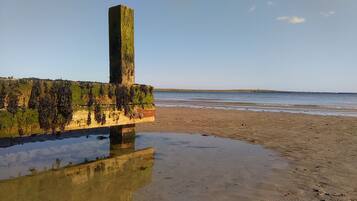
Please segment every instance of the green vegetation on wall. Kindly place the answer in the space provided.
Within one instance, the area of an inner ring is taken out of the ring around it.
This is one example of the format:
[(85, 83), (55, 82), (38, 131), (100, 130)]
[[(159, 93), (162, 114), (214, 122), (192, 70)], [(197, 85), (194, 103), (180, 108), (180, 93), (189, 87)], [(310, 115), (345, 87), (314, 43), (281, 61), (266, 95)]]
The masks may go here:
[(125, 6), (119, 5), (120, 6), (111, 7), (109, 10), (109, 35), (110, 69), (110, 83), (117, 83), (127, 85), (132, 85), (134, 82), (134, 57), (135, 53), (134, 48), (134, 10)]
[(14, 136), (43, 131), (47, 132), (50, 131), (54, 132), (62, 130), (71, 122), (74, 110), (88, 110), (87, 126), (92, 123), (91, 112), (94, 112), (94, 120), (103, 125), (106, 123), (106, 116), (103, 109), (115, 109), (123, 111), (125, 115), (131, 118), (137, 118), (136, 109), (140, 108), (146, 109), (154, 107), (153, 87), (144, 85), (134, 85), (128, 86), (113, 84), (90, 82), (81, 82), (58, 80), (22, 79), (6, 79), (0, 78), (0, 137), (4, 137), (4, 132), (8, 136)]

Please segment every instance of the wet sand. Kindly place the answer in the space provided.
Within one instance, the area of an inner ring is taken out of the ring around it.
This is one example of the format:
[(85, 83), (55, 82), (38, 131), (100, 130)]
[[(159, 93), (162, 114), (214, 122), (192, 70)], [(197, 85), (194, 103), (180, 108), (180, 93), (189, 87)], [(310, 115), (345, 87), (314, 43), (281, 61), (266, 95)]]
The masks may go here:
[(274, 178), (261, 182), (254, 195), (248, 195), (247, 200), (357, 200), (357, 118), (281, 113), (222, 110), (214, 109), (172, 108), (163, 108), (157, 107), (157, 118), (155, 123), (137, 125), (137, 131), (154, 132), (195, 133), (212, 135), (241, 140), (254, 144), (260, 144), (281, 154), (290, 164), (287, 169), (277, 171)]
[(155, 158), (153, 170), (152, 182), (137, 191), (134, 195), (135, 201), (181, 201), (185, 200), (202, 201), (240, 201), (259, 200), (256, 189), (260, 187), (264, 181), (269, 181), (278, 171), (287, 167), (288, 163), (274, 151), (266, 149), (259, 145), (255, 145), (235, 140), (213, 136), (167, 133), (138, 133), (139, 144), (143, 143), (147, 145), (152, 146), (155, 150)]

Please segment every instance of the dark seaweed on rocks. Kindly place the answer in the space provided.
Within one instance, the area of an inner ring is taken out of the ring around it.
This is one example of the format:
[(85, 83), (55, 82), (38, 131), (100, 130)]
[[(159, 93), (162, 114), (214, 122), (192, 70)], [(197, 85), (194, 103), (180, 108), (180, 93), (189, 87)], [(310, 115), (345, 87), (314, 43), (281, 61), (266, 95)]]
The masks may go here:
[(21, 94), (19, 90), (19, 83), (17, 82), (10, 84), (10, 91), (8, 95), (8, 100), (7, 111), (13, 115), (15, 115), (17, 113), (19, 106), (19, 98)]
[(104, 97), (104, 94), (105, 96), (104, 88), (103, 84), (100, 84), (99, 95), (100, 97)]
[(39, 106), (38, 108), (39, 116), (39, 120), (40, 128), (45, 129), (43, 130), (47, 131), (53, 127), (52, 125), (56, 115), (56, 108), (55, 103), (52, 98), (49, 94), (48, 94), (43, 97), (40, 98)]
[(87, 105), (89, 108), (93, 106), (95, 100), (94, 97), (93, 92), (93, 88), (92, 86), (88, 84), (87, 87), (88, 91), (89, 89), (88, 96), (88, 100)]
[(72, 98), (71, 83), (69, 82), (60, 82), (57, 86), (57, 104), (58, 114), (62, 115), (64, 118), (66, 122), (64, 123), (69, 123), (72, 119), (73, 113), (72, 102)]
[[(0, 132), (5, 133), (4, 135), (19, 135), (31, 133), (51, 130), (56, 133), (59, 129), (64, 130), (67, 125), (72, 121), (74, 110), (81, 110), (85, 109), (89, 113), (85, 123), (88, 125), (92, 124), (94, 120), (103, 125), (112, 121), (113, 116), (107, 111), (110, 110), (114, 113), (117, 109), (119, 113), (123, 112), (128, 118), (142, 118), (141, 109), (151, 109), (154, 105), (154, 98), (152, 92), (152, 87), (138, 84), (130, 85), (122, 85), (94, 82), (78, 82), (72, 81), (40, 79), (30, 78), (26, 79), (0, 78)], [(118, 124), (119, 115), (115, 115), (115, 120)]]
[(31, 109), (37, 109), (39, 105), (39, 103), (41, 92), (41, 86), (39, 81), (37, 80), (38, 81), (34, 81), (31, 91), (30, 99), (29, 100), (28, 107)]
[(11, 92), (10, 91), (9, 96), (7, 111), (9, 112), (13, 115), (15, 115), (17, 113), (18, 109), (18, 105), (19, 101), (18, 94), (15, 93), (17, 92)]
[(101, 122), (102, 125), (106, 124), (106, 116), (103, 112)]
[(91, 125), (91, 113), (89, 110), (87, 118), (87, 124), (88, 126)]
[(108, 92), (108, 96), (111, 100), (112, 99), (114, 95), (112, 86), (110, 85), (109, 84)]
[(100, 105), (96, 103), (94, 107), (94, 112), (95, 120), (97, 123), (101, 123), (102, 121), (102, 112), (101, 107)]
[(4, 83), (1, 84), (0, 93), (0, 109), (6, 108), (5, 107), (5, 100), (7, 95), (6, 88)]
[(50, 129), (55, 133), (56, 128), (61, 128), (59, 129), (64, 130), (65, 126), (71, 121), (73, 116), (72, 99), (72, 95), (71, 86), (70, 82), (64, 81), (55, 81), (49, 91), (49, 93), (40, 98), (38, 110), (39, 114), (39, 121), (40, 127), (46, 131)]
[(116, 105), (117, 109), (124, 109), (124, 106), (129, 104), (130, 102), (130, 98), (129, 96), (130, 90), (127, 86), (121, 85), (117, 85), (116, 88)]

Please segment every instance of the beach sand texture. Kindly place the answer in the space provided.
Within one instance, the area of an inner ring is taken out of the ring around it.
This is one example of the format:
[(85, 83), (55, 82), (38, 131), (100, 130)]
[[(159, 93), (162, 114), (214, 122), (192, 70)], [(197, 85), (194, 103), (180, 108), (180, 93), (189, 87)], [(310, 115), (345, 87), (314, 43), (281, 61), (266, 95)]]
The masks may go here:
[(208, 109), (176, 108), (168, 108), (158, 107), (157, 112), (157, 118), (155, 123), (137, 125), (138, 131), (153, 132), (165, 132), (206, 134), (241, 140), (255, 144), (260, 144), (279, 153), (289, 161), (289, 167), (284, 170), (277, 171), (275, 177), (269, 181), (261, 181), (261, 185), (247, 193), (249, 200), (353, 200), (357, 200), (357, 118), (349, 117), (325, 116), (298, 114), (261, 112)]

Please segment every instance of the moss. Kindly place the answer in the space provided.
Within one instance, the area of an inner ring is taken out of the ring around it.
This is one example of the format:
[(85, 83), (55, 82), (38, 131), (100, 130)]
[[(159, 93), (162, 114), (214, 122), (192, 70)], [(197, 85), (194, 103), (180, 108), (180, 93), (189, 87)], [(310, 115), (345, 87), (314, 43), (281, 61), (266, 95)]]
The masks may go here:
[(23, 109), (19, 111), (14, 115), (9, 112), (5, 111), (1, 111), (0, 114), (0, 132), (2, 133), (2, 137), (8, 136), (8, 135), (12, 136), (22, 135), (26, 133), (38, 132), (39, 131), (38, 118), (38, 113), (36, 110), (28, 109)]
[(130, 87), (128, 87), (124, 85), (117, 85), (116, 92), (116, 105), (117, 109), (120, 109), (124, 110), (126, 116), (132, 118), (136, 116), (135, 106), (139, 106), (142, 108), (147, 108), (147, 105), (153, 105), (154, 98), (153, 97), (153, 90), (151, 86), (139, 85), (133, 85)]
[(33, 126), (37, 126), (35, 125), (38, 124), (38, 118), (39, 114), (37, 110), (29, 109), (25, 110), (22, 114), (25, 118), (25, 125), (29, 127)]
[(131, 88), (131, 94), (132, 98), (131, 102), (134, 104), (144, 106), (142, 105), (148, 104), (152, 104), (154, 100), (152, 91), (153, 91), (151, 86), (141, 85), (133, 85)]
[(100, 95), (100, 84), (96, 83), (93, 83), (92, 86), (92, 92), (95, 97), (99, 97)]
[(84, 93), (85, 95), (84, 89), (84, 85), (83, 87), (80, 83), (76, 82), (75, 82), (71, 83), (72, 98), (73, 104), (74, 105), (86, 105), (86, 103), (84, 99)]
[(154, 101), (152, 87), (144, 85), (134, 85), (128, 86), (112, 84), (91, 82), (77, 82), (58, 80), (23, 79), (19, 80), (9, 79), (0, 79), (0, 129), (1, 137), (8, 136), (15, 136), (20, 134), (24, 134), (62, 129), (71, 121), (75, 109), (88, 109), (87, 125), (90, 125), (92, 120), (91, 112), (94, 110), (94, 117), (97, 122), (101, 124), (105, 124), (107, 120), (103, 110), (123, 110), (126, 116), (132, 118), (136, 118), (140, 117), (140, 108), (152, 109)]
[(33, 130), (39, 127), (38, 122), (38, 114), (37, 110), (29, 109), (22, 109), (22, 110), (16, 113), (16, 118), (19, 135), (24, 135), (25, 133), (29, 133)]
[(134, 83), (134, 11), (131, 9), (124, 6), (119, 6), (110, 8), (109, 13), (109, 29), (110, 37), (109, 35), (110, 47), (110, 83), (116, 83), (121, 84), (130, 85)]
[(21, 93), (22, 98), (20, 100), (20, 105), (27, 105), (29, 101), (30, 96), (33, 83), (33, 81), (24, 79), (20, 79), (18, 83), (18, 88), (17, 88)]
[(0, 125), (0, 129), (1, 131), (5, 131), (9, 132), (14, 125), (14, 116), (10, 113), (6, 111), (0, 111), (0, 120), (1, 118)]

